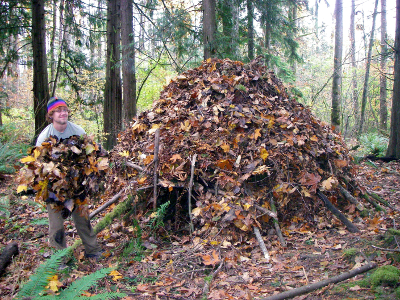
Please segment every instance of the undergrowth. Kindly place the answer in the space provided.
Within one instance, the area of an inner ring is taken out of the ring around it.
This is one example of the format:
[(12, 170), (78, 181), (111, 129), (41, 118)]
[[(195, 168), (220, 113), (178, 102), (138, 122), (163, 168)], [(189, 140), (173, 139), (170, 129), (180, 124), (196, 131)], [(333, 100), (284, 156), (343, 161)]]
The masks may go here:
[(97, 281), (107, 276), (114, 268), (104, 268), (99, 270), (94, 273), (85, 276), (75, 281), (65, 289), (61, 290), (54, 295), (51, 294), (47, 295), (49, 282), (49, 279), (56, 274), (59, 267), (64, 257), (70, 254), (71, 248), (65, 248), (67, 249), (60, 250), (56, 252), (44, 263), (39, 266), (36, 271), (21, 288), (15, 299), (30, 299), (34, 300), (37, 299), (44, 300), (56, 299), (70, 300), (79, 299), (81, 300), (86, 299), (90, 300), (101, 299), (119, 299), (126, 296), (126, 293), (112, 292), (104, 293), (91, 296), (90, 297), (81, 295), (90, 288), (97, 285)]

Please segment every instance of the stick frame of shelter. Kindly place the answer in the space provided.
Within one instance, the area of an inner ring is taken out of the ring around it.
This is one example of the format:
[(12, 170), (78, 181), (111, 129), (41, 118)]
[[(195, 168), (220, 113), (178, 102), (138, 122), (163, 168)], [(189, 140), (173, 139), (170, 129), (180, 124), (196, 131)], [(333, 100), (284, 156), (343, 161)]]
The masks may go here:
[(159, 145), (160, 133), (160, 129), (158, 128), (155, 132), (155, 138), (154, 153), (154, 157), (153, 162), (154, 160), (154, 168), (153, 187), (153, 206), (154, 212), (157, 208), (157, 197), (158, 191), (157, 187), (158, 179), (158, 163)]

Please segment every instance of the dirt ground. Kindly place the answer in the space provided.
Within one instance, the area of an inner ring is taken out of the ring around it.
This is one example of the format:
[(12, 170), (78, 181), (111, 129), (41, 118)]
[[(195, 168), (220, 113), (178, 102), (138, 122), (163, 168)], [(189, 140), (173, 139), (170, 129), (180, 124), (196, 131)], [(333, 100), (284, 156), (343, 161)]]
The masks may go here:
[[(220, 242), (190, 237), (186, 232), (175, 232), (165, 227), (152, 236), (142, 228), (142, 247), (135, 246), (135, 241), (140, 242), (131, 216), (115, 220), (111, 225), (97, 235), (108, 256), (99, 262), (84, 260), (82, 245), (74, 249), (74, 259), (68, 263), (68, 268), (58, 271), (60, 289), (68, 287), (73, 281), (103, 267), (114, 266), (117, 272), (100, 280), (98, 287), (89, 289), (86, 293), (93, 294), (108, 291), (121, 291), (127, 294), (126, 299), (260, 299), (336, 276), (371, 262), (381, 266), (389, 264), (399, 267), (399, 258), (387, 248), (395, 249), (396, 245), (383, 244), (389, 228), (397, 228), (400, 221), (398, 212), (386, 207), (384, 212), (377, 212), (366, 202), (362, 202), (370, 211), (369, 216), (360, 216), (353, 205), (349, 205), (344, 212), (359, 229), (360, 233), (351, 233), (328, 211), (324, 211), (316, 218), (318, 226), (314, 227), (304, 221), (293, 219), (290, 224), (281, 224), (287, 246), (281, 247), (272, 225), (261, 232), (271, 260), (266, 260), (255, 236), (235, 243), (230, 243), (228, 238)], [(47, 214), (43, 207), (33, 201), (34, 195), (17, 196), (13, 175), (0, 178), (0, 196), (9, 201), (9, 216), (2, 212), (0, 220), (0, 249), (14, 240), (19, 244), (19, 252), (0, 279), (0, 299), (13, 299), (21, 286), (53, 252), (47, 242)], [(376, 193), (400, 211), (400, 164), (396, 162), (363, 161), (357, 175), (368, 191)], [(370, 288), (359, 284), (360, 280), (372, 274), (372, 270), (339, 283), (329, 285), (310, 293), (298, 296), (294, 299), (395, 299), (392, 287)], [(72, 221), (68, 218), (65, 223), (69, 244), (78, 238)], [(94, 225), (101, 217), (97, 217), (93, 221)]]

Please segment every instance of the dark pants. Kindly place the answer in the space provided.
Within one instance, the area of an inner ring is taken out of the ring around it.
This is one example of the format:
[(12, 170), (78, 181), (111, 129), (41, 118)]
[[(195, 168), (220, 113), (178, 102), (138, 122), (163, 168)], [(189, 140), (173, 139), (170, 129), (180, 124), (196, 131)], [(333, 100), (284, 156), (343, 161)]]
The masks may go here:
[[(98, 253), (101, 249), (97, 241), (96, 234), (94, 233), (90, 223), (90, 220), (85, 217), (81, 216), (77, 209), (72, 212), (72, 216), (77, 232), (79, 235), (85, 248), (85, 255)], [(49, 221), (49, 244), (57, 249), (62, 249), (67, 247), (66, 242), (64, 227), (64, 220), (62, 216), (60, 211), (53, 209), (49, 203), (47, 206)]]

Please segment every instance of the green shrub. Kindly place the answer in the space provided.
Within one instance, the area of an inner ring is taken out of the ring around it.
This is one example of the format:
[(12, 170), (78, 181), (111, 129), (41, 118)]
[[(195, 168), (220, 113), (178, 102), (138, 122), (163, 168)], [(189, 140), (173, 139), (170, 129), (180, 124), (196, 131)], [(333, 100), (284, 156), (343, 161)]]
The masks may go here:
[(371, 275), (370, 281), (371, 279), (371, 284), (373, 287), (382, 286), (380, 285), (389, 286), (395, 286), (399, 283), (400, 275), (400, 270), (395, 267), (391, 265), (388, 265), (380, 267)]
[(27, 155), (27, 150), (29, 147), (29, 143), (19, 141), (19, 138), (17, 134), (17, 130), (14, 126), (8, 125), (10, 126), (1, 126), (0, 129), (0, 173), (15, 173), (14, 165), (19, 164), (18, 160), (23, 157)]

